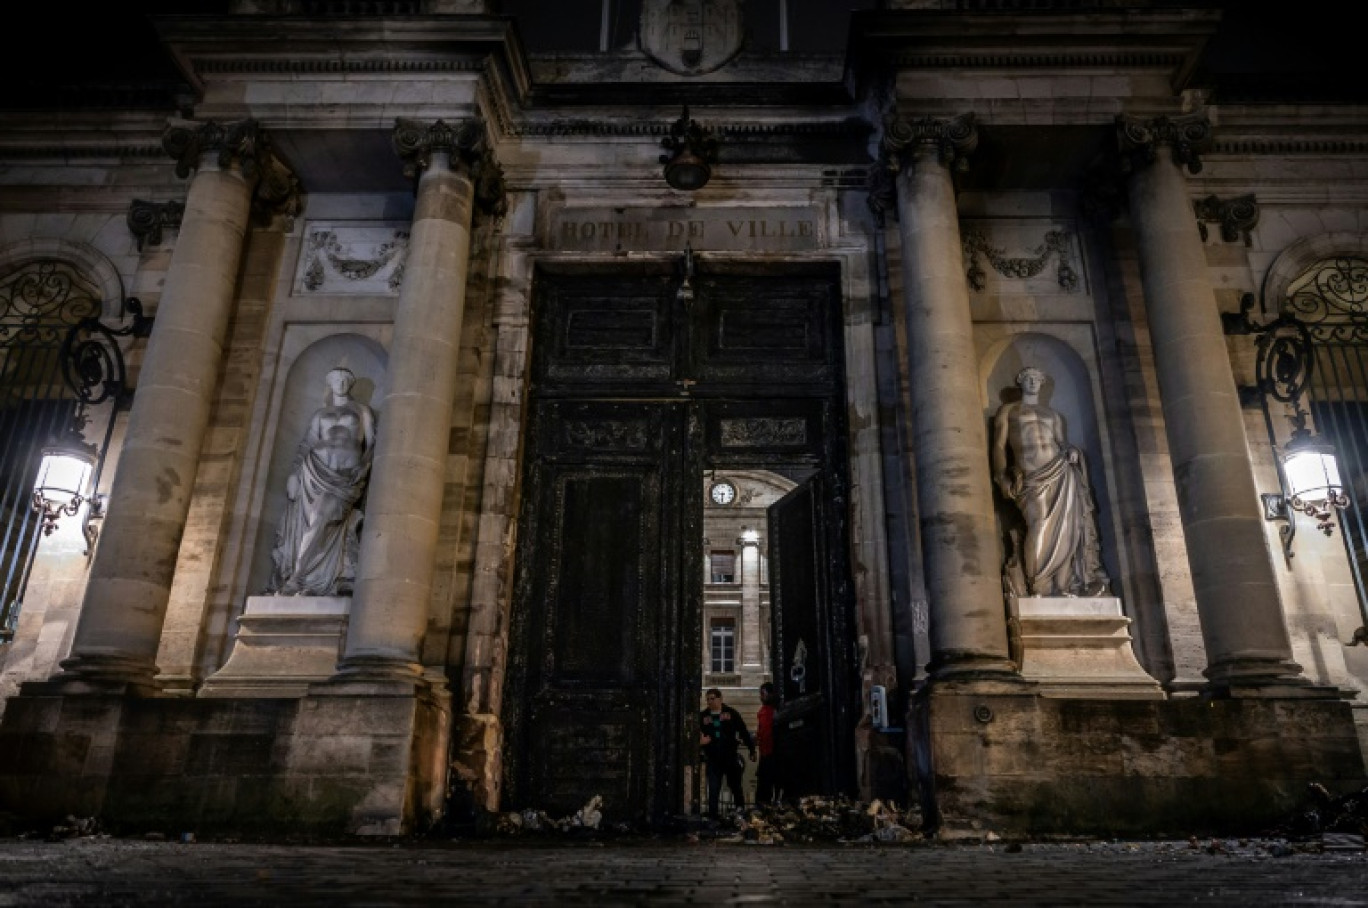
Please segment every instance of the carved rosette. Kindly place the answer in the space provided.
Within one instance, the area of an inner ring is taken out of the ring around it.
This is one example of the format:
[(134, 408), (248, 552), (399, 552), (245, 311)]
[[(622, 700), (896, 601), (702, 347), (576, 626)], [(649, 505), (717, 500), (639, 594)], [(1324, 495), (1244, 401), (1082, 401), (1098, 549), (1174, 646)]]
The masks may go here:
[(146, 245), (158, 245), (163, 241), (163, 230), (179, 228), (184, 212), (184, 203), (174, 200), (161, 203), (136, 199), (131, 204), (127, 216), (127, 226), (136, 239), (138, 250), (143, 251)]
[(1167, 145), (1171, 148), (1174, 162), (1194, 174), (1199, 173), (1203, 167), (1199, 156), (1211, 143), (1212, 131), (1209, 119), (1203, 114), (1190, 114), (1173, 117), (1163, 116), (1147, 119), (1121, 114), (1116, 119), (1122, 170), (1127, 173), (1147, 167), (1157, 159), (1159, 145)]
[(404, 174), (415, 179), (430, 166), (433, 152), (446, 152), (453, 168), (464, 168), (473, 184), (476, 205), (487, 214), (502, 215), (507, 205), (502, 171), (489, 148), (486, 125), (481, 118), (473, 117), (453, 123), (440, 120), (430, 123), (402, 118), (396, 121), (392, 142), (396, 153), (404, 163)]
[(215, 154), (220, 168), (226, 169), (235, 166), (254, 184), (253, 212), (260, 221), (277, 214), (292, 217), (301, 209), (300, 190), (296, 176), (276, 154), (266, 133), (253, 118), (226, 124), (210, 121), (173, 120), (163, 136), (163, 148), (177, 161), (176, 174), (184, 179), (197, 170), (204, 155)]
[(961, 172), (968, 169), (968, 158), (976, 148), (978, 139), (974, 115), (966, 113), (952, 119), (940, 120), (930, 117), (911, 120), (896, 116), (889, 117), (885, 122), (881, 151), (887, 166), (895, 172), (911, 161), (905, 159), (907, 150), (920, 146), (932, 146), (937, 150), (940, 163)]

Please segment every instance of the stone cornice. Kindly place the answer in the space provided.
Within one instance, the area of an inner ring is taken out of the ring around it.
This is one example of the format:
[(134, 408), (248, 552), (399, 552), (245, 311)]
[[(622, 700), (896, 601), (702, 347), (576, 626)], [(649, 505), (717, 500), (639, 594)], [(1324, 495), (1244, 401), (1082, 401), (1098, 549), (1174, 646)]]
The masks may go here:
[(906, 69), (952, 69), (956, 70), (977, 68), (1046, 69), (1052, 70), (1076, 68), (1123, 69), (1177, 69), (1186, 63), (1185, 55), (1175, 53), (1115, 52), (1094, 52), (1080, 50), (1076, 52), (1025, 53), (990, 52), (969, 54), (921, 53), (895, 54), (887, 60), (893, 66)]
[(206, 59), (192, 58), (191, 62), (197, 72), (207, 74), (233, 74), (252, 75), (276, 73), (290, 75), (319, 74), (351, 74), (480, 73), (487, 69), (486, 61), (481, 58), (435, 59), (395, 59), (391, 58), (357, 59), (318, 58), (312, 59), (285, 59), (271, 57), (267, 58)]
[(494, 16), (419, 16), (389, 18), (268, 16), (153, 16), (166, 46), (193, 84), (202, 91), (208, 78), (268, 73), (295, 74), (484, 73), (492, 68), (514, 97), (525, 97), (531, 82), (524, 51), (510, 19)]
[(1095, 66), (1120, 71), (1165, 69), (1172, 89), (1185, 87), (1209, 38), (1216, 32), (1221, 18), (1221, 10), (1166, 7), (1071, 8), (1067, 3), (1046, 11), (1031, 3), (1018, 10), (994, 3), (979, 9), (934, 10), (922, 9), (884, 9), (853, 13), (850, 44), (861, 48), (861, 63), (881, 68), (932, 69), (1000, 68), (1054, 70)]
[(0, 159), (7, 160), (32, 159), (160, 159), (165, 157), (165, 150), (161, 145), (149, 142), (145, 144), (136, 143), (94, 144), (54, 139), (48, 142), (7, 145), (0, 141)]

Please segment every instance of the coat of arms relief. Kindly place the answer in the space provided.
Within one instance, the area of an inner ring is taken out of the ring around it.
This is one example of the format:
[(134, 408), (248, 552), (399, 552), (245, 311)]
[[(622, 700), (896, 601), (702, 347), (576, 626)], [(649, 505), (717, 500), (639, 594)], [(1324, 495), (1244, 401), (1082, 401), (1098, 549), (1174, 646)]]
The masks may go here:
[(699, 75), (714, 71), (727, 63), (740, 51), (743, 41), (742, 0), (644, 0), (638, 40), (642, 51), (663, 68), (680, 75)]

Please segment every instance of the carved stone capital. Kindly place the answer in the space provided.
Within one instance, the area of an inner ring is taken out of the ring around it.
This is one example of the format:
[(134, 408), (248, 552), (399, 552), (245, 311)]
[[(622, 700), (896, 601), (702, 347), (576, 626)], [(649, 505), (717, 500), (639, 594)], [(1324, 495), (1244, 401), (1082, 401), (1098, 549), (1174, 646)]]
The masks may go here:
[(172, 120), (163, 136), (163, 148), (177, 161), (176, 174), (184, 179), (197, 170), (204, 154), (215, 154), (220, 167), (225, 169), (235, 166), (254, 184), (253, 211), (258, 220), (264, 221), (277, 214), (293, 217), (300, 209), (300, 190), (296, 176), (275, 153), (267, 134), (254, 118), (226, 124), (211, 121)]
[(1119, 114), (1116, 119), (1119, 147), (1123, 172), (1130, 173), (1148, 166), (1157, 160), (1159, 145), (1168, 145), (1171, 149), (1174, 162), (1194, 175), (1202, 170), (1200, 155), (1210, 145), (1212, 138), (1211, 124), (1205, 114), (1195, 113), (1172, 117), (1164, 116), (1148, 119)]
[(140, 253), (148, 244), (155, 245), (162, 243), (164, 229), (179, 229), (184, 211), (184, 203), (174, 200), (160, 203), (136, 198), (131, 204), (127, 216), (127, 224), (130, 232), (135, 236)]
[(463, 168), (473, 182), (477, 206), (487, 213), (498, 215), (507, 207), (502, 171), (489, 148), (486, 125), (478, 116), (451, 123), (439, 119), (432, 123), (408, 119), (398, 119), (392, 137), (393, 148), (403, 162), (405, 176), (416, 178), (430, 166), (433, 152), (446, 152), (453, 168)]
[(1203, 241), (1208, 239), (1207, 223), (1220, 223), (1222, 240), (1234, 243), (1242, 237), (1246, 246), (1253, 244), (1250, 233), (1259, 221), (1259, 209), (1255, 196), (1251, 194), (1223, 201), (1213, 195), (1193, 203)]
[(937, 151), (940, 164), (961, 171), (968, 170), (968, 158), (976, 148), (978, 137), (973, 113), (967, 113), (948, 120), (941, 120), (930, 117), (911, 120), (894, 115), (886, 119), (881, 147), (882, 155), (888, 167), (897, 172), (910, 161), (906, 160), (906, 152), (917, 147), (932, 147)]

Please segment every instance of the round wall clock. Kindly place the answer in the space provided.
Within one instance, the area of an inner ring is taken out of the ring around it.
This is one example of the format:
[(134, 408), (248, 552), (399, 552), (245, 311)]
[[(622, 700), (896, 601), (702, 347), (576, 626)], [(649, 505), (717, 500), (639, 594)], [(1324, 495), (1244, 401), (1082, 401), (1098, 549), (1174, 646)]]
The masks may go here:
[(726, 505), (732, 503), (735, 499), (737, 494), (736, 489), (730, 482), (724, 481), (715, 482), (711, 487), (710, 496), (713, 502), (720, 505)]

